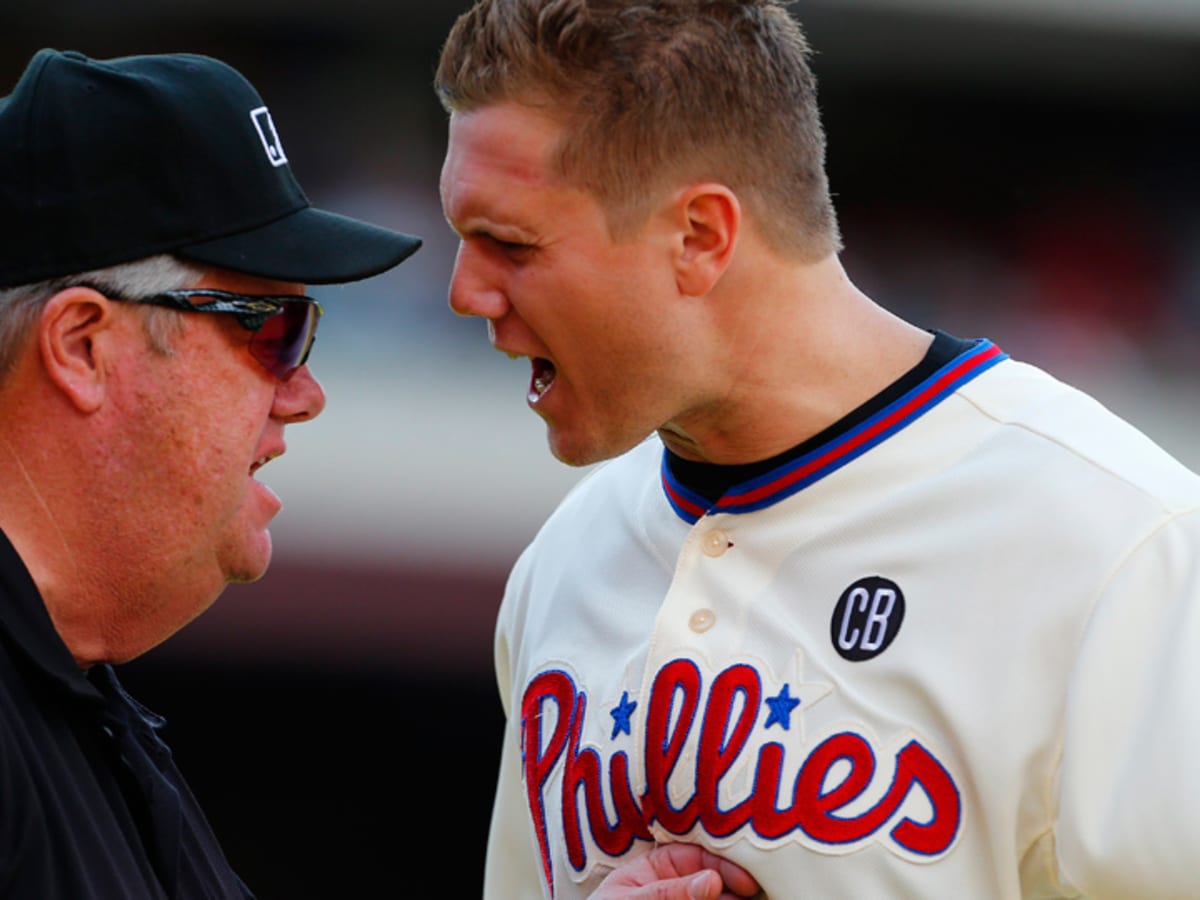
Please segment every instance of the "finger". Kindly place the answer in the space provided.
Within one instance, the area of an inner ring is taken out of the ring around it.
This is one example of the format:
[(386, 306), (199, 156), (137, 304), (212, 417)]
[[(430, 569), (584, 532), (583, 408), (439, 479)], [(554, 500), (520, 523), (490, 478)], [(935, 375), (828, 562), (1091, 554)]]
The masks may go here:
[(702, 871), (693, 877), (688, 884), (688, 890), (687, 897), (691, 900), (716, 900), (720, 897), (723, 885), (722, 877), (715, 870), (708, 869)]
[(760, 890), (760, 885), (745, 869), (735, 863), (697, 846), (678, 844), (671, 847), (695, 849), (699, 855), (688, 860), (694, 871), (698, 868), (710, 869), (718, 872), (725, 887), (738, 896), (751, 897)]
[(718, 870), (721, 880), (728, 889), (740, 897), (751, 897), (759, 892), (760, 886), (754, 877), (740, 866), (727, 860), (721, 859), (718, 866)]

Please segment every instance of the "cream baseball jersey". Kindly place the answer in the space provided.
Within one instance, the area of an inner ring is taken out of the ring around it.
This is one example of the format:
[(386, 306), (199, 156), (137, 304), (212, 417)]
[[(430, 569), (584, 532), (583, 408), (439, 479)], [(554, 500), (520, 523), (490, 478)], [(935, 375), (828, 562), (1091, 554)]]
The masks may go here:
[(656, 437), (588, 474), (550, 517), (512, 570), (498, 620), (495, 667), (508, 718), (488, 851), (487, 898), (585, 898), (614, 865), (663, 841), (690, 841), (710, 848), (750, 870), (769, 898), (1200, 898), (1200, 478), (1091, 398), (982, 341), (973, 341), (849, 429), (710, 501), (677, 481)]

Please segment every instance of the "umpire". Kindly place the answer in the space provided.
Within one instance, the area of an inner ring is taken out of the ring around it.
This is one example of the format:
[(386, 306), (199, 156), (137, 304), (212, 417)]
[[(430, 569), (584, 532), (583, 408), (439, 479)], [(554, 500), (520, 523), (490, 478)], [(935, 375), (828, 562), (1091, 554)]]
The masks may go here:
[(284, 426), (318, 416), (326, 397), (306, 364), (322, 309), (302, 292), (308, 283), (340, 283), (373, 276), (398, 264), (420, 247), (419, 239), (313, 208), (294, 177), (270, 112), (254, 88), (233, 68), (205, 56), (178, 54), (92, 60), (79, 53), (42, 50), (0, 106), (0, 466), (0, 610), (0, 895), (11, 900), (210, 900), (253, 896), (232, 869), (157, 730), (162, 722), (124, 693), (113, 668), (159, 644), (210, 606), (228, 583), (260, 578), (271, 559), (269, 527), (280, 500), (253, 476), (285, 449)]

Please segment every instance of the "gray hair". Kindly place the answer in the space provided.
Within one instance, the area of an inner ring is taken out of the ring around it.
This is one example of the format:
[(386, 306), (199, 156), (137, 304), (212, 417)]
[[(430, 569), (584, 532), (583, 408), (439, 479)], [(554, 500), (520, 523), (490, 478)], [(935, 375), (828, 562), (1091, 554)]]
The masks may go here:
[[(86, 285), (122, 298), (135, 300), (157, 293), (194, 286), (204, 274), (204, 269), (170, 255), (160, 255), (111, 267), (10, 288), (0, 288), (0, 379), (7, 375), (24, 345), (39, 314), (50, 297), (67, 288)], [(148, 342), (155, 351), (166, 354), (171, 352), (170, 340), (179, 327), (178, 317), (170, 315), (168, 310), (148, 308), (144, 325)]]

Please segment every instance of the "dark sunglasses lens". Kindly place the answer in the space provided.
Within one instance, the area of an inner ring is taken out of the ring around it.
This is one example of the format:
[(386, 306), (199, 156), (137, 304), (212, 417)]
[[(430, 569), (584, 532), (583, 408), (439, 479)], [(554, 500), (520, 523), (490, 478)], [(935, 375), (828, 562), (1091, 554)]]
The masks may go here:
[(275, 376), (286, 381), (305, 363), (314, 340), (320, 310), (316, 303), (293, 302), (284, 304), (281, 311), (265, 320), (263, 326), (254, 333), (250, 342), (250, 350), (256, 360)]

